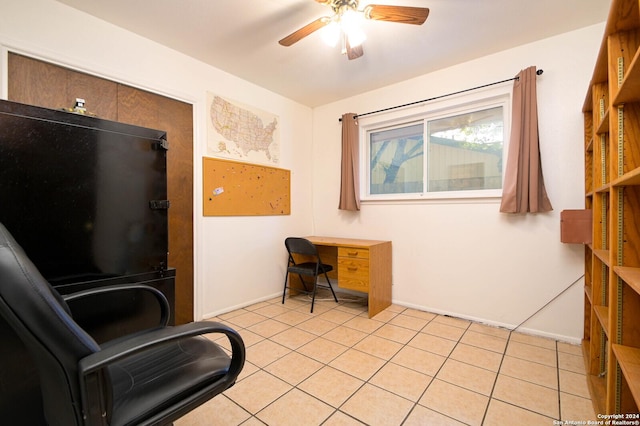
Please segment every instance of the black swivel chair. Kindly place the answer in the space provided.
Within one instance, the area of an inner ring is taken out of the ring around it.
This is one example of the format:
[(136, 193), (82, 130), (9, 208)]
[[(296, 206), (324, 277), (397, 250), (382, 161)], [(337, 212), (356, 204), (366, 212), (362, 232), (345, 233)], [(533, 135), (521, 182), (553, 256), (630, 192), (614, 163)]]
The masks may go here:
[[(141, 284), (105, 287), (61, 297), (42, 276), (4, 226), (0, 223), (0, 313), (23, 341), (38, 369), (45, 417), (48, 425), (165, 425), (180, 417), (233, 385), (244, 364), (245, 350), (244, 343), (238, 333), (222, 324), (214, 322), (198, 322), (172, 327), (166, 326), (169, 315), (169, 305), (162, 293), (155, 289)], [(150, 291), (160, 303), (163, 312), (158, 327), (133, 334), (99, 345), (74, 322), (65, 300), (76, 299), (96, 292), (129, 291), (134, 287), (143, 291)], [(226, 335), (230, 342), (231, 356), (210, 339), (201, 336), (208, 333), (220, 333)]]
[[(333, 270), (332, 265), (322, 263), (320, 256), (315, 245), (305, 238), (292, 237), (285, 238), (285, 246), (288, 252), (289, 257), (283, 293), (282, 303), (284, 304), (286, 293), (288, 286), (288, 278), (290, 273), (297, 274), (304, 289), (297, 287), (292, 287), (295, 291), (312, 294), (311, 313), (313, 313), (317, 286), (325, 287), (330, 289), (337, 304), (338, 300), (330, 282), (327, 272)], [(303, 276), (309, 276), (313, 277), (313, 286), (310, 291), (303, 278)], [(327, 284), (318, 284), (318, 275), (323, 274), (326, 280)], [(299, 255), (303, 261), (297, 264), (293, 255)]]

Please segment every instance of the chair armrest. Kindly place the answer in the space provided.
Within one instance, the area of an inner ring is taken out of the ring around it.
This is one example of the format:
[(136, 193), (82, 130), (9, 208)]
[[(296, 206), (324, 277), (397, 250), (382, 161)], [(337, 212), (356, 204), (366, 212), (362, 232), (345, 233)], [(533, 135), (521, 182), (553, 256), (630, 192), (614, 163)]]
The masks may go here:
[(161, 310), (160, 325), (162, 327), (166, 327), (169, 321), (171, 312), (169, 302), (163, 293), (159, 290), (153, 287), (139, 283), (132, 283), (128, 284), (124, 284), (101, 287), (98, 287), (61, 296), (66, 303), (86, 297), (109, 293), (123, 291), (138, 290), (150, 292), (156, 299)]
[(221, 333), (226, 335), (232, 345), (232, 361), (228, 375), (239, 374), (244, 363), (245, 353), (245, 348), (243, 340), (237, 332), (226, 325), (217, 322), (201, 321), (182, 325), (153, 330), (143, 334), (134, 336), (129, 339), (124, 339), (86, 357), (79, 361), (79, 372), (82, 382), (84, 376), (105, 367), (117, 361), (137, 353), (174, 340), (212, 333)]

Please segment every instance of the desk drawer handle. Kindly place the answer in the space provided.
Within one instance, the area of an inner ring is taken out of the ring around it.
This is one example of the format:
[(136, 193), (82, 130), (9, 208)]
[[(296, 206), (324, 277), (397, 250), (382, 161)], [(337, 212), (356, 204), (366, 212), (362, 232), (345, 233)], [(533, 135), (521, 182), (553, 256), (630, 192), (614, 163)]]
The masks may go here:
[(358, 267), (348, 267), (346, 268), (350, 271), (357, 271), (358, 269)]
[(350, 256), (356, 256), (358, 255), (358, 251), (351, 251), (346, 253)]

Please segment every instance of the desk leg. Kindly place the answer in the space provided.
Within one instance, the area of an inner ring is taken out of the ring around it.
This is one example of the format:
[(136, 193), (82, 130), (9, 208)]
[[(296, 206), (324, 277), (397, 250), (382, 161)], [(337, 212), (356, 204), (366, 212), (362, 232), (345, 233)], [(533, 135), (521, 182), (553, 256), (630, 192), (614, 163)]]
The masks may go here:
[(370, 285), (368, 297), (368, 302), (369, 318), (371, 318), (390, 306), (392, 302), (392, 257), (391, 242), (370, 247)]

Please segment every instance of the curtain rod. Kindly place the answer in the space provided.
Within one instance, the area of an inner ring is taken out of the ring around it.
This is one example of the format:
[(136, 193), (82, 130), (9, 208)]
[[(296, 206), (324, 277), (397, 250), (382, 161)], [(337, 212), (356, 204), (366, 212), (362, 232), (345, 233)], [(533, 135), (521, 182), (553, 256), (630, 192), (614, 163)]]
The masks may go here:
[[(520, 78), (516, 76), (516, 77), (495, 82), (471, 88), (443, 95), (409, 103), (401, 105), (386, 108), (374, 111), (354, 115), (354, 119), (364, 116), (378, 113), (400, 108), (434, 100), (454, 95), (487, 87), (511, 81), (517, 80)], [(541, 75), (543, 72), (542, 68), (536, 71), (536, 75)], [(337, 120), (342, 122), (342, 117)]]

